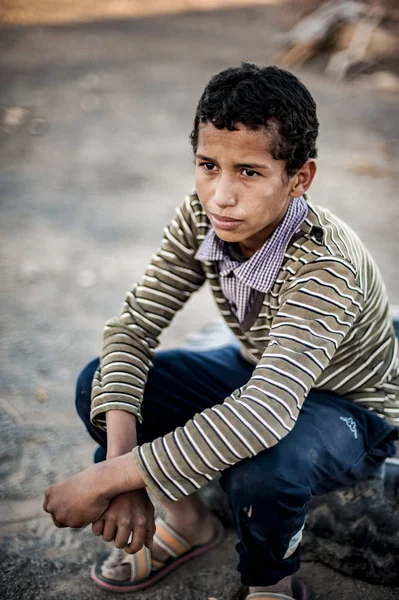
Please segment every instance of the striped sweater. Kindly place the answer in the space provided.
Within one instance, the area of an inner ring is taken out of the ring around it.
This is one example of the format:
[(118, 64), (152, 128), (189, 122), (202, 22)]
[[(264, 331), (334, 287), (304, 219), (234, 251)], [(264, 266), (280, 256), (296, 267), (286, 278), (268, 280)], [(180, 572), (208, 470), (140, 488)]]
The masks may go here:
[(255, 365), (251, 380), (217, 405), (196, 415), (183, 427), (133, 450), (133, 457), (148, 488), (162, 500), (176, 500), (197, 490), (226, 468), (279, 442), (294, 426), (303, 402), (311, 388), (329, 391), (345, 397), (377, 413), (395, 425), (399, 426), (399, 371), (398, 348), (390, 318), (386, 291), (377, 268), (364, 246), (354, 232), (326, 209), (308, 203), (308, 214), (299, 232), (290, 242), (275, 283), (243, 325), (238, 322), (221, 290), (216, 263), (196, 261), (195, 255), (211, 226), (197, 196), (187, 197), (164, 232), (162, 244), (152, 259), (141, 281), (128, 292), (120, 316), (106, 322), (100, 366), (93, 379), (91, 419), (95, 425), (105, 429), (105, 411), (120, 408), (132, 413), (141, 421), (140, 407), (148, 374), (161, 333), (192, 294), (208, 280), (217, 305), (228, 326), (241, 342), (243, 355)]

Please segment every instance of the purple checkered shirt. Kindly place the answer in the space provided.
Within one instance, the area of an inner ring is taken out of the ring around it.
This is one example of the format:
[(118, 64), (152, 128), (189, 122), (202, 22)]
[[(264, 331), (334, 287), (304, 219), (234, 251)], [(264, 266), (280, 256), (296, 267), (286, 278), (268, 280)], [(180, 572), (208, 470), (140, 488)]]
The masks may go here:
[(252, 306), (257, 292), (268, 293), (276, 280), (284, 259), (284, 255), (291, 238), (299, 229), (307, 214), (307, 203), (303, 197), (292, 199), (285, 216), (272, 235), (258, 251), (248, 259), (238, 257), (231, 245), (218, 238), (212, 227), (208, 232), (197, 252), (195, 258), (200, 261), (217, 261), (220, 285), (223, 293), (237, 319), (242, 323)]

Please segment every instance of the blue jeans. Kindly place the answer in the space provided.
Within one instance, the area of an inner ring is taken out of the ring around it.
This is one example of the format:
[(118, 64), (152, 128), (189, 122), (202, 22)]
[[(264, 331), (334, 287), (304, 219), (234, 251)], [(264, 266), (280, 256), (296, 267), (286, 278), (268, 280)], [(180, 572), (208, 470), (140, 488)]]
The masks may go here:
[[(238, 535), (239, 570), (244, 585), (260, 586), (271, 585), (300, 569), (299, 544), (309, 502), (313, 494), (320, 494), (352, 484), (373, 474), (386, 458), (394, 455), (397, 432), (388, 422), (354, 403), (332, 394), (313, 391), (307, 396), (294, 429), (275, 446), (240, 462), (224, 471), (219, 482), (227, 495), (232, 516)], [(233, 390), (243, 385), (249, 380), (254, 367), (242, 357), (237, 346), (225, 346), (215, 350), (203, 351), (181, 350), (162, 351), (157, 354), (146, 386), (142, 408), (143, 424), (137, 426), (139, 443), (150, 441), (184, 425), (194, 414), (223, 401)], [(97, 358), (85, 367), (77, 380), (76, 403), (78, 412), (91, 436), (100, 446), (95, 455), (96, 462), (105, 459), (106, 434), (90, 423), (90, 396), (92, 379), (99, 362)]]

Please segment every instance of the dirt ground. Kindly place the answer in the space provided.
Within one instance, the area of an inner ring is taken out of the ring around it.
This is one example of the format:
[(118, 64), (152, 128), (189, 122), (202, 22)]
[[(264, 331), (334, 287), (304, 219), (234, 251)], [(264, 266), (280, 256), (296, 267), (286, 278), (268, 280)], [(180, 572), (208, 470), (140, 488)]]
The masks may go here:
[[(160, 240), (162, 229), (176, 205), (193, 186), (193, 170), (188, 137), (197, 100), (209, 77), (222, 68), (246, 60), (267, 64), (276, 62), (274, 35), (291, 25), (294, 12), (273, 4), (216, 11), (190, 12), (142, 18), (55, 25), (4, 25), (0, 30), (0, 94), (1, 210), (0, 233), (1, 256), (0, 441), (1, 598), (13, 600), (92, 599), (107, 595), (93, 588), (87, 572), (95, 557), (108, 546), (85, 531), (56, 530), (41, 508), (44, 487), (90, 464), (94, 447), (75, 414), (73, 397), (76, 376), (85, 363), (98, 354), (104, 321), (119, 311), (126, 289), (138, 278)], [(399, 139), (397, 95), (366, 91), (349, 82), (338, 84), (322, 75), (322, 57), (297, 73), (312, 91), (318, 103), (321, 124), (319, 172), (312, 191), (313, 200), (328, 207), (353, 226), (366, 243), (381, 268), (392, 303), (399, 304), (397, 257), (398, 216), (396, 168)], [(235, 567), (234, 536), (232, 532), (221, 548), (187, 566), (151, 591), (136, 595), (137, 599), (227, 599), (238, 583)], [(312, 600), (399, 600), (399, 590), (377, 587), (343, 576), (320, 564), (304, 563), (301, 574), (312, 589)], [(197, 294), (162, 338), (162, 348), (180, 345), (191, 330), (194, 316), (202, 325), (216, 318), (216, 310), (206, 288)]]

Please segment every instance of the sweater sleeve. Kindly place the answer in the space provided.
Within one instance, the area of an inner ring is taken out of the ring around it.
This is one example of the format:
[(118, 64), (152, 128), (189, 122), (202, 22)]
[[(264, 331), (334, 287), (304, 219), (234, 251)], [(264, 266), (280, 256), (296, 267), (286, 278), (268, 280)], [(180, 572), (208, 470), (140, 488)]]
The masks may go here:
[(100, 365), (93, 379), (91, 413), (92, 424), (105, 429), (105, 412), (114, 409), (120, 409), (133, 413), (141, 423), (142, 419), (140, 409), (148, 372), (152, 365), (152, 358), (159, 341), (159, 336), (163, 329), (169, 325), (176, 313), (180, 310), (191, 294), (200, 288), (206, 278), (199, 261), (194, 258), (198, 243), (196, 237), (195, 207), (191, 201), (191, 197), (187, 197), (183, 204), (178, 208), (172, 221), (165, 229), (162, 244), (152, 259), (140, 283), (136, 284), (127, 294), (120, 316), (107, 322), (104, 331)]
[(285, 285), (280, 298), (280, 308), (272, 323), (269, 335), (270, 340), (249, 381), (241, 388), (234, 391), (224, 402), (198, 414), (185, 425), (162, 437), (134, 449), (133, 458), (147, 486), (159, 499), (174, 501), (199, 489), (223, 470), (276, 444), (292, 430), (307, 394), (328, 365), (362, 309), (363, 296), (351, 266), (340, 259), (323, 265), (316, 261), (301, 268), (297, 275)]

